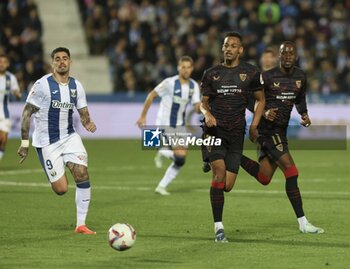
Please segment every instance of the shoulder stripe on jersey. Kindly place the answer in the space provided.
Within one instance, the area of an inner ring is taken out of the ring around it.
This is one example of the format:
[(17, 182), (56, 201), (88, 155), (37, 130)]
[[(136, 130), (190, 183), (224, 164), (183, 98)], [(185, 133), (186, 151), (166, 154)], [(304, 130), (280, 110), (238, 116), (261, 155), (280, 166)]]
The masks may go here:
[(58, 108), (54, 108), (53, 105), (53, 101), (61, 101), (61, 98), (60, 91), (58, 83), (54, 80), (53, 76), (51, 76), (47, 78), (49, 86), (51, 97), (51, 102), (48, 113), (48, 122), (49, 136), (49, 140), (50, 144), (57, 142), (60, 138), (59, 124), (60, 116), (60, 109)]
[[(176, 127), (177, 119), (178, 112), (180, 107), (180, 104), (176, 103), (173, 102), (171, 107), (170, 120), (170, 126), (172, 127)], [(177, 79), (176, 81), (175, 79), (174, 85), (173, 96), (177, 96), (181, 97), (181, 84), (179, 79)]]
[(7, 120), (10, 116), (9, 110), (8, 108), (9, 98), (9, 94), (11, 86), (11, 78), (9, 73), (7, 72), (6, 71), (5, 82), (6, 80), (5, 89), (5, 93), (4, 97), (3, 102), (4, 115)]
[[(77, 88), (76, 83), (74, 78), (70, 77), (69, 84), (70, 103), (74, 104), (76, 107), (77, 103)], [(68, 134), (75, 132), (73, 125), (73, 109), (69, 109), (68, 116)]]

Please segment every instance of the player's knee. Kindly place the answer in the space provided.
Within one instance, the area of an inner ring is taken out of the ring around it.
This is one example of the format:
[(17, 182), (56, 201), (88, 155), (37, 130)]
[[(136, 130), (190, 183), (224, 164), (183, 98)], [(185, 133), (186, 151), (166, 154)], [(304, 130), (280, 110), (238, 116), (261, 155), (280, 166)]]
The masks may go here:
[(294, 177), (298, 177), (298, 170), (296, 166), (294, 165), (291, 166), (285, 169), (283, 173), (284, 173), (286, 179)]
[(225, 182), (226, 178), (226, 171), (225, 169), (221, 169), (220, 167), (213, 166), (212, 168), (213, 176), (214, 180), (219, 181)]
[(230, 192), (233, 188), (234, 184), (232, 183), (230, 183), (226, 182), (225, 185), (224, 191), (226, 192)]
[(185, 159), (187, 159), (183, 156), (181, 156), (175, 155), (174, 158), (174, 164), (178, 167), (182, 167), (185, 163)]
[(265, 186), (270, 184), (271, 180), (271, 177), (269, 177), (260, 172), (259, 171), (257, 178), (258, 176), (258, 180), (262, 185), (266, 185)]
[(88, 171), (87, 173), (87, 168), (83, 166), (80, 166), (78, 170), (77, 168), (74, 172), (74, 177), (76, 182), (83, 182), (88, 180), (89, 178)]
[(65, 194), (68, 190), (67, 188), (61, 188), (57, 189), (53, 189), (53, 190), (57, 195), (61, 196)]

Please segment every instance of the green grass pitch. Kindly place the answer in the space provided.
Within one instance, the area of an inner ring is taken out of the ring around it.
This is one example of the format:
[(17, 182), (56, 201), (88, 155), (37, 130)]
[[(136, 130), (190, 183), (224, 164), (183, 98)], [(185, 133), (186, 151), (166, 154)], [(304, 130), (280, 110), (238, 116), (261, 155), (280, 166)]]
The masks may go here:
[[(315, 225), (324, 228), (327, 233), (319, 235), (301, 234), (298, 229), (297, 221), (284, 191), (284, 179), (281, 173), (277, 172), (270, 186), (261, 186), (241, 169), (233, 191), (225, 194), (224, 223), (229, 244), (214, 244), (212, 218), (209, 196), (210, 174), (201, 173), (200, 151), (190, 151), (186, 164), (178, 177), (169, 187), (170, 197), (163, 197), (155, 194), (154, 189), (166, 168), (156, 169), (153, 164), (154, 150), (142, 150), (138, 140), (86, 140), (85, 144), (89, 154), (89, 168), (92, 187), (92, 198), (87, 222), (98, 234), (90, 236), (75, 234), (75, 184), (69, 174), (69, 192), (60, 198), (51, 191), (34, 150), (30, 147), (30, 155), (23, 165), (19, 166), (16, 154), (19, 141), (10, 139), (4, 159), (0, 163), (0, 268), (62, 268), (66, 269), (117, 268), (290, 268), (348, 268), (350, 251), (349, 212), (350, 193), (349, 180), (350, 150), (326, 151), (291, 151), (299, 170), (299, 185), (307, 218)], [(118, 252), (109, 247), (106, 234), (110, 226), (118, 222), (128, 222), (137, 230), (137, 239), (133, 248), (124, 252)], [(247, 154), (253, 158), (257, 154), (250, 149)]]

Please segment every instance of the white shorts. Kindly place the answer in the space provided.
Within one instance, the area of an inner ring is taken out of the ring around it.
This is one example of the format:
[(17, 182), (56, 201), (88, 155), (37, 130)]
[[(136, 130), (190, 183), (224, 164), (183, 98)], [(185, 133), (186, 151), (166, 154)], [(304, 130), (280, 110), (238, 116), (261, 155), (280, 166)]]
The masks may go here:
[(80, 137), (77, 133), (73, 133), (68, 137), (42, 148), (36, 148), (41, 164), (48, 178), (51, 183), (55, 182), (63, 176), (65, 172), (65, 167), (67, 162), (71, 162), (77, 164), (83, 165), (87, 167), (88, 159), (87, 153)]
[(11, 129), (12, 123), (10, 119), (0, 119), (0, 131), (2, 131), (8, 133), (12, 130)]

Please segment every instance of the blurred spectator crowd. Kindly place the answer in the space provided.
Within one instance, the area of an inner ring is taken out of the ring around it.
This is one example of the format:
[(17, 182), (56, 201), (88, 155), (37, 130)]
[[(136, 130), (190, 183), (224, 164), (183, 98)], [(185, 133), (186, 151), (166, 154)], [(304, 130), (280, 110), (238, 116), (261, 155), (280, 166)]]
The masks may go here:
[(43, 57), (43, 46), (41, 38), (43, 31), (41, 22), (39, 16), (37, 5), (34, 0), (0, 0), (0, 53), (4, 53), (9, 57), (11, 65), (10, 69), (16, 76), (19, 82), (20, 89), (23, 91), (27, 91), (35, 81), (41, 76), (46, 73), (47, 66), (44, 64)]
[(244, 59), (258, 65), (261, 53), (267, 48), (273, 48), (278, 52), (278, 45), (285, 40), (293, 40), (297, 44), (299, 56), (299, 64), (309, 75), (309, 92), (327, 94), (334, 93), (350, 93), (350, 20), (349, 16), (350, 0), (339, 1), (317, 0), (252, 0), (248, 1), (240, 0), (99, 0), (78, 0), (91, 54), (97, 55), (104, 54), (108, 55), (110, 63), (110, 72), (114, 82), (114, 91), (128, 91), (131, 95), (137, 90), (149, 91), (164, 78), (176, 73), (176, 61), (182, 55), (190, 55), (195, 60), (193, 78), (199, 81), (205, 69), (221, 61), (221, 46), (225, 33), (229, 31), (239, 31), (244, 37), (243, 41), (245, 49)]

